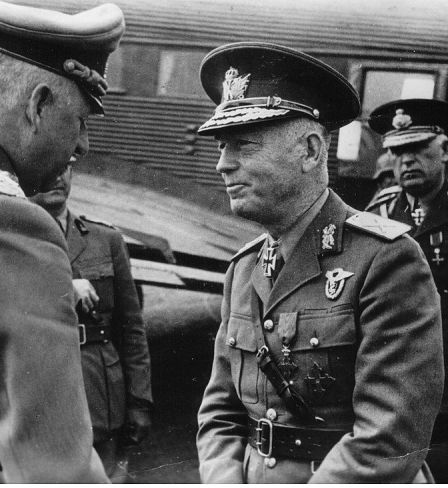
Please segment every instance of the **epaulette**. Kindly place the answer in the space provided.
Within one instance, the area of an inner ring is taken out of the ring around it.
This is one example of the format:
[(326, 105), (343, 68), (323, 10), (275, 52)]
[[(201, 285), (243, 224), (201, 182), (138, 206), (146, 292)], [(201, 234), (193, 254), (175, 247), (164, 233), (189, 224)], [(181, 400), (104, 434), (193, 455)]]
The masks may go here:
[(412, 227), (406, 224), (390, 219), (385, 218), (368, 212), (361, 212), (348, 218), (345, 222), (348, 226), (355, 228), (385, 239), (389, 241), (393, 241), (404, 234), (410, 231)]
[(261, 249), (261, 247), (267, 236), (266, 232), (255, 239), (248, 243), (243, 246), (231, 259), (231, 261), (232, 261), (257, 248), (258, 245)]
[(402, 190), (400, 186), (394, 184), (394, 186), (386, 188), (380, 191), (366, 207), (366, 211), (368, 211), (383, 204), (387, 204), (401, 194)]
[(96, 224), (102, 225), (116, 230), (116, 227), (113, 225), (107, 222), (86, 217), (85, 215), (81, 215), (78, 217), (84, 221), (89, 222)]

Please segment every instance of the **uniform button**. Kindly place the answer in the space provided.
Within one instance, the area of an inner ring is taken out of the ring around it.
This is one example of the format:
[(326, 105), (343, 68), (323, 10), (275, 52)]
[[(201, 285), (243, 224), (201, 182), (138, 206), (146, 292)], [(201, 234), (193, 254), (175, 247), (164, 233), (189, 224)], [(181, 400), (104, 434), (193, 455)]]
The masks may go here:
[(271, 319), (267, 319), (264, 323), (264, 329), (268, 331), (272, 331), (274, 327), (274, 324), (272, 320)]
[(319, 341), (317, 337), (312, 337), (310, 340), (310, 345), (313, 347), (317, 347), (319, 345)]
[(275, 409), (271, 408), (269, 408), (266, 413), (266, 418), (272, 421), (277, 419), (277, 413)]
[(275, 467), (277, 462), (275, 457), (269, 457), (264, 459), (265, 466), (266, 466), (271, 469)]
[(232, 347), (234, 347), (236, 344), (236, 339), (234, 337), (230, 337), (228, 341), (228, 344)]
[(295, 446), (300, 447), (302, 443), (300, 439), (296, 439), (295, 442)]

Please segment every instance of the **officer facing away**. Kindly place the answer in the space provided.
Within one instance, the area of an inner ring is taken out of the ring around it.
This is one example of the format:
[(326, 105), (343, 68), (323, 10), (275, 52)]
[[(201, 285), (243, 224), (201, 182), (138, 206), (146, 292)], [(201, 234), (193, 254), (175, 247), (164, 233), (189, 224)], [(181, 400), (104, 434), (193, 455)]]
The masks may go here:
[(150, 360), (145, 330), (136, 289), (131, 273), (129, 260), (125, 244), (119, 232), (109, 225), (73, 214), (67, 207), (67, 200), (71, 190), (72, 168), (69, 164), (64, 172), (46, 185), (30, 199), (46, 210), (58, 222), (67, 240), (69, 257), (73, 274), (73, 283), (80, 327), (82, 369), (93, 427), (94, 445), (104, 464), (107, 473), (112, 479), (126, 476), (126, 454), (120, 449), (127, 444), (138, 444), (149, 434), (152, 397), (150, 375)]
[(101, 97), (108, 87), (103, 77), (108, 54), (115, 49), (124, 30), (124, 20), (121, 10), (113, 4), (108, 4), (74, 15), (0, 2), (0, 234), (0, 256), (2, 275), (0, 290), (0, 341), (2, 366), (0, 370), (0, 461), (6, 482), (29, 483), (91, 483), (108, 481), (98, 456), (92, 447), (92, 430), (83, 383), (79, 347), (79, 336), (74, 305), (71, 271), (65, 242), (56, 224), (42, 209), (26, 201), (25, 196), (36, 192), (71, 162), (83, 156), (88, 150), (86, 120), (91, 114), (102, 112)]
[[(447, 365), (448, 331), (448, 185), (446, 181), (446, 165), (448, 161), (448, 103), (438, 100), (416, 99), (394, 101), (381, 106), (372, 112), (369, 123), (374, 130), (383, 135), (383, 145), (396, 159), (394, 171), (399, 185), (390, 191), (382, 191), (366, 210), (409, 224), (413, 229), (409, 232), (420, 245), (430, 266), (441, 300), (445, 358), (445, 370)], [(448, 393), (445, 382), (445, 389), (441, 410), (437, 418), (434, 428), (428, 461), (437, 483), (448, 483)]]
[(218, 106), (213, 117), (198, 130), (203, 134), (216, 136), (221, 155), (216, 169), (222, 174), (233, 213), (263, 224), (268, 232), (243, 248), (234, 256), (226, 276), (221, 325), (216, 338), (213, 368), (198, 415), (199, 427), (197, 442), (202, 482), (292, 483), (402, 483), (425, 481), (429, 476), (424, 461), (442, 392), (443, 372), (439, 302), (430, 270), (417, 244), (404, 233), (409, 226), (351, 209), (328, 187), (327, 156), (330, 139), (327, 130), (339, 128), (357, 117), (360, 100), (351, 85), (337, 72), (317, 59), (285, 47), (266, 43), (244, 42), (221, 46), (205, 56), (201, 68), (201, 80), (208, 95)]

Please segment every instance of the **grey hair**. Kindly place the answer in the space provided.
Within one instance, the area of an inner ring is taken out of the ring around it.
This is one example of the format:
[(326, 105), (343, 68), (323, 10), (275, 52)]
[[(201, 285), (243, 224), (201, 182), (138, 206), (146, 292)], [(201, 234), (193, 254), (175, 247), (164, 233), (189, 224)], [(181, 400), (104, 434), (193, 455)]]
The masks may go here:
[(70, 81), (61, 76), (27, 62), (21, 60), (0, 52), (0, 91), (2, 94), (1, 103), (10, 108), (29, 94), (32, 89), (39, 83), (45, 83), (49, 84), (56, 95), (65, 93)]

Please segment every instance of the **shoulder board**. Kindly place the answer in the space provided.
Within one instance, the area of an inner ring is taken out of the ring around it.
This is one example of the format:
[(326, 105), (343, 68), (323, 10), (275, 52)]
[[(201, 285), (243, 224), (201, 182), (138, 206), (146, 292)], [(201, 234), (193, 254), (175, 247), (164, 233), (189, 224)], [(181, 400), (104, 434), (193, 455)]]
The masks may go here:
[(257, 249), (257, 247), (261, 247), (267, 236), (266, 232), (252, 241), (244, 245), (231, 259), (231, 261), (233, 261), (238, 258), (251, 251)]
[(406, 224), (391, 219), (387, 219), (368, 212), (361, 212), (348, 218), (345, 222), (349, 227), (355, 228), (385, 239), (385, 240), (392, 241), (410, 231), (412, 227)]
[(113, 225), (107, 222), (99, 220), (88, 218), (84, 215), (80, 215), (79, 218), (84, 221), (92, 223), (101, 225), (114, 229), (116, 229), (117, 228)]
[(398, 186), (393, 186), (383, 190), (377, 194), (367, 207), (366, 210), (370, 210), (378, 206), (391, 201), (401, 194), (402, 189)]

